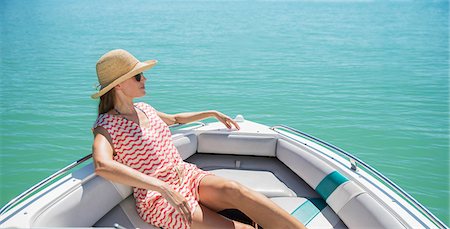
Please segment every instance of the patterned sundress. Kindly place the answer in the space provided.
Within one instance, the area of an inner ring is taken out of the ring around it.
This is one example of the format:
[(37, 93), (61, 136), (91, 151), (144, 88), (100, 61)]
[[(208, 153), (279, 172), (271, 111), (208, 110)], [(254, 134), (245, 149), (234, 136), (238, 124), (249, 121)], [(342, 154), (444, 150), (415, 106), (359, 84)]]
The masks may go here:
[[(145, 103), (134, 103), (135, 107), (143, 112), (147, 117), (149, 121), (149, 128), (140, 127), (137, 123), (119, 116), (107, 114), (103, 114), (99, 115), (94, 125), (95, 128), (100, 126), (107, 130), (112, 140), (114, 150), (116, 154), (113, 159), (121, 163), (139, 171), (169, 184), (174, 190), (178, 192), (186, 198), (192, 213), (198, 206), (199, 195), (198, 194), (198, 187), (201, 179), (210, 173), (201, 170), (194, 165), (183, 161), (172, 141), (171, 133), (169, 128), (166, 124), (157, 114), (154, 108)], [(143, 220), (155, 226), (167, 229), (174, 228), (180, 229), (185, 228), (190, 228), (189, 223), (185, 221), (180, 213), (158, 192), (134, 187), (133, 192), (136, 202), (136, 208), (138, 213)]]

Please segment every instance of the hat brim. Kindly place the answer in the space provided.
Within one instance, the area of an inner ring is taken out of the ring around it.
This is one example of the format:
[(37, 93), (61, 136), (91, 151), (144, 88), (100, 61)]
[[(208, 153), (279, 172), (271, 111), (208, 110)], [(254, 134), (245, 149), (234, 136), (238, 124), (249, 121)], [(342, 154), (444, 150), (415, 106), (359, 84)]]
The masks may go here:
[(154, 66), (158, 61), (156, 60), (147, 60), (149, 61), (140, 62), (129, 72), (121, 76), (99, 91), (98, 92), (91, 95), (91, 98), (94, 99), (98, 98), (106, 93), (110, 90), (117, 85), (141, 72), (148, 70)]

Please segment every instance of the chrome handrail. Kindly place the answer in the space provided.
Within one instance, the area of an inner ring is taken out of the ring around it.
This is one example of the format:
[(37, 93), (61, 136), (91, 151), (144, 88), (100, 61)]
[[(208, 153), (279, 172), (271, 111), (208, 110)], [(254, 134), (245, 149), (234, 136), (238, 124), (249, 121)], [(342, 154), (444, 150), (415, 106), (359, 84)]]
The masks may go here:
[(169, 128), (175, 128), (188, 125), (195, 124), (202, 126), (206, 126), (206, 124), (202, 122), (191, 122), (189, 123), (177, 123), (169, 126)]
[(335, 150), (343, 154), (362, 165), (364, 168), (368, 170), (374, 174), (380, 179), (389, 184), (391, 188), (393, 188), (412, 204), (423, 214), (435, 224), (441, 228), (449, 228), (445, 224), (425, 207), (420, 203), (416, 200), (409, 194), (393, 182), (374, 168), (355, 156), (343, 150), (336, 146), (311, 135), (288, 126), (284, 125), (277, 125), (270, 127), (270, 129), (282, 135), (290, 138), (296, 141), (299, 141), (292, 138), (282, 132), (277, 131), (276, 129), (285, 129), (292, 132), (296, 133), (298, 135), (303, 136), (320, 143), (325, 146)]
[(33, 186), (15, 198), (10, 201), (4, 206), (0, 209), (0, 215), (2, 215), (11, 208), (23, 200), (35, 191), (41, 188), (61, 175), (73, 168), (86, 161), (92, 157), (92, 154), (88, 154), (82, 158), (72, 163), (60, 170), (51, 175), (37, 184)]

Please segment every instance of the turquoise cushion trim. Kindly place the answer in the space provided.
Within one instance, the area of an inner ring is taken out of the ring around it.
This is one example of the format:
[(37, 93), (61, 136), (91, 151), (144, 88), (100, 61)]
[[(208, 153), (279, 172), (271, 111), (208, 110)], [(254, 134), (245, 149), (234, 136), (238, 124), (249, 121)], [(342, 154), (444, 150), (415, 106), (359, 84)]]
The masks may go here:
[(319, 184), (316, 188), (316, 192), (320, 194), (324, 200), (327, 200), (328, 198), (335, 189), (342, 184), (348, 181), (348, 178), (336, 171), (334, 171), (326, 176)]
[(307, 200), (293, 211), (291, 214), (292, 215), (305, 225), (306, 225), (322, 211), (327, 205), (325, 201), (321, 198), (313, 198)]

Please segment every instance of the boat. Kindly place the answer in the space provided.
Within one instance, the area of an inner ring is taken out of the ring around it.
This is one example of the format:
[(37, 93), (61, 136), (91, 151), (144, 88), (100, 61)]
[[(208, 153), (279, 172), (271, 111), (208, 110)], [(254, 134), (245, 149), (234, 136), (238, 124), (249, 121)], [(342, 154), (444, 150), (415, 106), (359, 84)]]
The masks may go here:
[[(268, 126), (244, 119), (243, 115), (238, 115), (235, 119), (241, 127), (240, 131), (227, 129), (221, 122), (196, 122), (171, 127), (173, 141), (183, 159), (217, 175), (236, 181), (266, 196), (310, 228), (449, 228), (444, 223), (410, 195), (374, 168), (353, 155), (327, 142), (306, 133), (284, 125)], [(0, 211), (0, 228), (67, 227), (151, 228), (156, 228), (141, 220), (136, 211), (131, 187), (109, 181), (95, 174), (92, 160), (90, 154), (76, 161), (35, 185), (4, 206)], [(229, 209), (226, 216), (244, 222), (245, 218), (238, 210)]]

